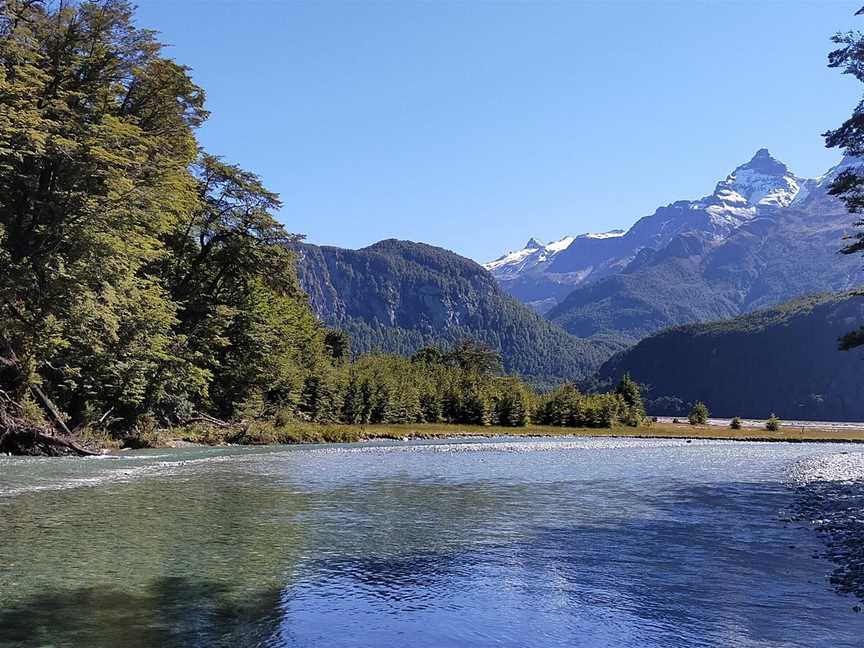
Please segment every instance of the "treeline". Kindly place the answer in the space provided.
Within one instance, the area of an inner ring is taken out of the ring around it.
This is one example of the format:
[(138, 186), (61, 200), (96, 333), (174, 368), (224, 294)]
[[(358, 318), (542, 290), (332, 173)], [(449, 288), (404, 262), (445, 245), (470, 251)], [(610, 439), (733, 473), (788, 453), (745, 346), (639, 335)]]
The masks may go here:
[(134, 27), (132, 6), (124, 0), (65, 3), (0, 0), (0, 448), (16, 430), (98, 428), (121, 434), (145, 423), (168, 427), (197, 420), (224, 421), (274, 417), (317, 422), (374, 423), (444, 422), (518, 426), (533, 421), (558, 425), (608, 425), (615, 421), (635, 421), (639, 410), (625, 389), (616, 395), (586, 396), (569, 387), (538, 397), (517, 378), (501, 376), (497, 355), (467, 341), (446, 350), (425, 348), (412, 357), (370, 356), (351, 362), (348, 336), (324, 327), (315, 316), (295, 273), (294, 247), (301, 237), (288, 232), (274, 217), (280, 200), (253, 174), (202, 150), (194, 133), (207, 118), (203, 90), (192, 82), (187, 68), (164, 56), (153, 32)]
[(409, 358), (387, 354), (362, 356), (352, 363), (346, 363), (323, 375), (311, 377), (305, 386), (296, 410), (282, 410), (276, 414), (283, 419), (294, 417), (321, 423), (366, 424), (447, 423), (519, 427), (534, 423), (547, 425), (581, 427), (609, 427), (617, 424), (638, 425), (643, 421), (645, 414), (638, 386), (626, 375), (613, 393), (583, 394), (571, 384), (566, 384), (549, 393), (537, 394), (516, 377), (502, 374), (498, 355), (478, 343), (466, 340), (447, 350), (432, 347), (424, 348)]

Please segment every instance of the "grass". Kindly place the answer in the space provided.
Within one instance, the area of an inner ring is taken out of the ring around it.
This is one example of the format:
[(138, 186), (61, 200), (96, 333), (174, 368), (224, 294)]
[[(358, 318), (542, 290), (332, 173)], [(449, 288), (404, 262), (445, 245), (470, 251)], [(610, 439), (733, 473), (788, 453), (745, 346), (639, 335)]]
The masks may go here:
[(551, 437), (558, 436), (661, 438), (768, 441), (864, 442), (864, 429), (824, 429), (783, 426), (776, 433), (755, 427), (736, 429), (717, 426), (664, 423), (654, 423), (636, 428), (623, 426), (608, 428), (573, 428), (531, 425), (522, 428), (441, 424), (369, 425), (326, 425), (298, 423), (277, 427), (270, 423), (252, 423), (225, 428), (196, 426), (163, 430), (149, 442), (136, 445), (169, 446), (179, 441), (207, 445), (235, 444), (242, 445), (297, 444), (304, 443), (348, 443), (379, 439), (439, 439), (469, 437)]

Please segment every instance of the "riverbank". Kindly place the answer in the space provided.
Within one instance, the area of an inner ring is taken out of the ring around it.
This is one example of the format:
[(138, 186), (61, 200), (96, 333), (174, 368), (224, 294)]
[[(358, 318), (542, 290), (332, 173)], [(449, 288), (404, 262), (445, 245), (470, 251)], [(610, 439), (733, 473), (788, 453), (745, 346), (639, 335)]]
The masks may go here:
[(441, 439), (467, 437), (557, 437), (562, 436), (599, 437), (662, 438), (775, 442), (841, 442), (864, 443), (864, 429), (792, 427), (784, 426), (774, 433), (759, 427), (745, 427), (738, 430), (709, 425), (676, 424), (660, 422), (638, 427), (620, 426), (609, 428), (575, 428), (531, 425), (522, 427), (476, 426), (445, 424), (363, 425), (331, 425), (295, 424), (279, 427), (255, 424), (224, 427), (208, 427), (194, 426), (161, 430), (147, 436), (128, 439), (121, 445), (128, 447), (179, 447), (185, 445), (255, 445), (333, 443), (349, 443), (376, 440)]

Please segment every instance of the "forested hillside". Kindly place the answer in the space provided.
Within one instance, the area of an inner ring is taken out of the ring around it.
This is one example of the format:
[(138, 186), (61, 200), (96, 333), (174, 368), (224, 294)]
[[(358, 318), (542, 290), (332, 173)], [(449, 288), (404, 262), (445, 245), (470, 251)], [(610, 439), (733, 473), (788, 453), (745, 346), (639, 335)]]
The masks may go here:
[(295, 246), (299, 256), (299, 277), (315, 311), (327, 325), (343, 329), (350, 334), (355, 353), (378, 351), (408, 354), (428, 345), (450, 345), (466, 337), (478, 340), (501, 353), (505, 370), (517, 373), (536, 383), (549, 383), (557, 380), (585, 378), (620, 346), (602, 341), (585, 342), (567, 334), (504, 293), (490, 274), (475, 262), (440, 248), (406, 241), (386, 240), (358, 251), (304, 244)]
[(864, 297), (845, 293), (805, 298), (729, 320), (677, 327), (650, 336), (632, 348), (618, 354), (603, 365), (599, 374), (605, 379), (617, 379), (628, 371), (637, 382), (647, 385), (648, 414), (684, 415), (692, 402), (702, 400), (718, 416), (741, 416), (765, 418), (773, 412), (784, 418), (864, 421), (864, 383), (860, 378), (864, 357), (864, 350), (839, 351), (838, 340), (864, 322)]

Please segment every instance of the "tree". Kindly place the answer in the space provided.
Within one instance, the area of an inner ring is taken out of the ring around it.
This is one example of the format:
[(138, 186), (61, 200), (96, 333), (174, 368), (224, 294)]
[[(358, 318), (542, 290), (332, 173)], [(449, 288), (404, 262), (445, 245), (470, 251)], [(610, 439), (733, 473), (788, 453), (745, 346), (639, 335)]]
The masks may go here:
[(256, 175), (207, 154), (201, 154), (192, 169), (197, 199), (164, 239), (168, 251), (154, 267), (154, 272), (164, 277), (173, 300), (178, 306), (178, 334), (182, 335), (190, 361), (210, 375), (209, 406), (225, 417), (231, 417), (237, 404), (257, 391), (276, 407), (296, 407), (303, 385), (324, 356), (348, 352), (343, 339), (333, 332), (328, 339), (308, 305), (294, 270), (294, 254), (286, 247), (300, 238), (288, 232), (270, 213), (280, 206), (278, 196), (267, 190)]
[(623, 403), (622, 421), (626, 424), (632, 426), (637, 426), (641, 424), (645, 416), (645, 411), (639, 387), (632, 379), (628, 373), (625, 373), (616, 388), (616, 394), (619, 396)]
[(325, 332), (324, 345), (328, 354), (337, 364), (344, 364), (350, 360), (351, 356), (351, 341), (350, 337), (344, 330), (338, 329), (330, 329)]
[(699, 401), (694, 405), (689, 414), (688, 419), (691, 425), (702, 425), (706, 424), (710, 415), (708, 408), (703, 402)]
[(35, 0), (0, 0), (0, 268), (0, 391), (9, 396), (0, 407), (13, 407), (33, 400), (63, 429), (106, 418), (128, 428), (143, 414), (168, 424), (183, 420), (202, 409), (224, 416), (279, 407), (298, 412), (305, 396), (332, 417), (332, 364), (344, 361), (347, 341), (326, 334), (312, 312), (294, 271), (294, 256), (287, 246), (299, 240), (274, 218), (280, 200), (252, 173), (199, 150), (194, 131), (207, 119), (203, 90), (191, 81), (188, 69), (164, 56), (154, 33), (134, 26), (132, 6), (124, 0), (51, 3)]
[[(194, 391), (203, 390), (205, 377), (178, 357), (174, 305), (160, 280), (145, 271), (162, 254), (161, 237), (176, 224), (179, 213), (196, 199), (187, 169), (197, 153), (193, 131), (206, 117), (203, 91), (191, 81), (187, 69), (164, 57), (152, 32), (134, 27), (129, 3), (119, 0), (52, 6), (43, 3), (6, 0), (0, 16), (0, 208), (0, 354), (4, 368), (0, 388), (20, 399), (27, 391), (53, 393), (73, 418), (82, 414), (95, 399), (97, 407), (136, 408), (146, 399), (152, 378), (159, 373)], [(56, 409), (40, 398), (52, 415)]]
[[(823, 134), (827, 148), (841, 148), (851, 165), (843, 169), (832, 181), (829, 193), (839, 197), (852, 214), (861, 214), (864, 209), (864, 168), (854, 162), (864, 156), (864, 100), (854, 108), (851, 116), (838, 128)], [(859, 31), (836, 34), (831, 40), (839, 47), (829, 54), (829, 67), (842, 69), (842, 73), (853, 75), (859, 82), (864, 82), (864, 35)], [(864, 345), (864, 326), (843, 336), (839, 342), (840, 349), (845, 350)], [(847, 236), (848, 243), (840, 250), (844, 254), (854, 254), (864, 251), (864, 231)], [(854, 224), (858, 228), (864, 227), (864, 219), (859, 218)], [(860, 15), (864, 14), (864, 7), (855, 14)]]
[(528, 425), (530, 416), (530, 397), (527, 389), (517, 378), (511, 377), (500, 378), (497, 384), (497, 392), (494, 398), (494, 410), (493, 421), (496, 425), (518, 427)]
[(430, 366), (441, 365), (445, 365), (445, 355), (438, 347), (429, 347), (428, 346), (420, 349), (411, 356), (412, 363), (423, 363)]
[(445, 362), (464, 371), (472, 372), (482, 376), (486, 376), (500, 372), (502, 368), (500, 354), (475, 340), (466, 338), (458, 342), (448, 351), (444, 355)]

